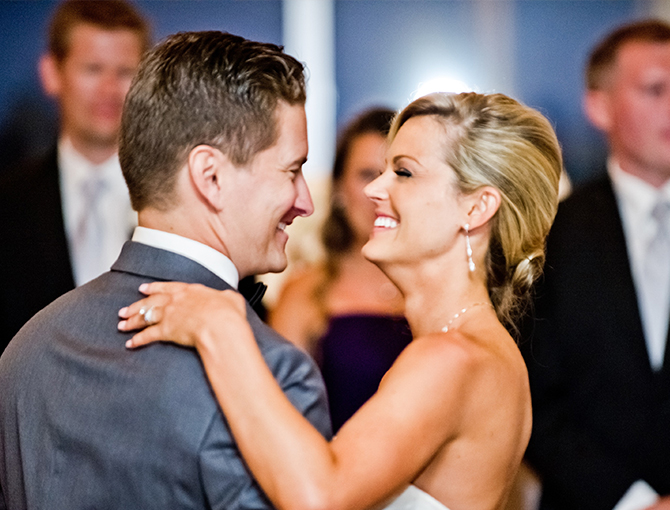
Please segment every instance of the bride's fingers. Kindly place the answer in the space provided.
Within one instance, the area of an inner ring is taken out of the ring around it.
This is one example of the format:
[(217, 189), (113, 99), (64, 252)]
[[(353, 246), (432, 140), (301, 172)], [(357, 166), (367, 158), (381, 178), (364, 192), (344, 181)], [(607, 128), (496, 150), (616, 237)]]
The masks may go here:
[(123, 319), (127, 319), (135, 315), (139, 314), (143, 315), (146, 310), (153, 305), (159, 304), (156, 297), (148, 297), (137, 301), (119, 310), (118, 316)]
[(134, 349), (154, 342), (161, 341), (164, 335), (161, 334), (161, 328), (159, 323), (158, 325), (151, 326), (139, 332), (126, 342), (125, 346), (129, 349)]
[[(152, 306), (157, 305), (164, 306), (173, 300), (173, 293), (159, 292), (152, 282), (151, 284), (143, 284), (139, 287), (140, 291), (148, 295), (148, 297), (139, 300), (119, 310), (118, 314), (120, 318), (126, 319)], [(151, 295), (150, 295), (142, 290), (145, 289), (151, 290)]]
[(121, 320), (118, 324), (118, 329), (121, 331), (131, 331), (145, 328), (159, 323), (164, 318), (164, 307), (158, 304), (148, 303), (143, 305), (137, 313), (130, 315), (126, 320)]
[(150, 283), (144, 283), (139, 288), (140, 292), (148, 296), (156, 294), (173, 294), (187, 290), (189, 284), (182, 282), (154, 282)]
[(145, 298), (119, 310), (118, 316), (121, 320), (118, 325), (119, 330), (126, 331), (143, 328), (160, 320), (157, 315), (158, 309), (166, 306), (171, 300), (171, 296), (164, 294), (159, 294)]

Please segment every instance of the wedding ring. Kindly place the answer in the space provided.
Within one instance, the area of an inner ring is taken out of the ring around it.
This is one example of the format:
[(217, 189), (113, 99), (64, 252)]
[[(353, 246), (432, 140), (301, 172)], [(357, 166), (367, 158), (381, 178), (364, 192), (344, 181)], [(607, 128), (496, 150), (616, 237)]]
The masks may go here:
[(140, 309), (139, 313), (143, 318), (144, 321), (147, 326), (152, 325), (154, 322), (155, 307), (151, 305), (151, 307), (147, 309), (141, 308), (143, 309)]

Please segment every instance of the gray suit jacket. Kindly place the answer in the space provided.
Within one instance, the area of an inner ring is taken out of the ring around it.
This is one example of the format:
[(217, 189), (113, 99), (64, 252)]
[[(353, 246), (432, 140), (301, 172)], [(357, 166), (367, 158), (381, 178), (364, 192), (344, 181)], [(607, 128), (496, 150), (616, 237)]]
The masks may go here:
[[(154, 344), (136, 351), (127, 351), (123, 344), (130, 336), (117, 331), (117, 310), (140, 298), (138, 287), (144, 281), (171, 280), (202, 284), (218, 289), (229, 288), (227, 284), (198, 264), (180, 255), (129, 241), (111, 271), (61, 297), (31, 319), (10, 344), (0, 359), (0, 509), (25, 510), (128, 509), (254, 509), (271, 507), (247, 469), (237, 449), (195, 351), (166, 343)], [(331, 435), (323, 380), (309, 357), (278, 336), (248, 308), (248, 317), (266, 361), (288, 398), (327, 438)]]

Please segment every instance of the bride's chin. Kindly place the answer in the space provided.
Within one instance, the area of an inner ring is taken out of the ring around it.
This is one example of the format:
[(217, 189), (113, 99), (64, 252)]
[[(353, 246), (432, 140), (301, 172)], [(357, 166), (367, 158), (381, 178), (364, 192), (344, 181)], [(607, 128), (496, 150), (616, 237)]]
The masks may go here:
[(367, 245), (363, 247), (362, 252), (363, 257), (369, 261), (379, 266), (379, 265), (384, 263), (385, 259), (382, 253), (372, 247), (366, 247)]
[(364, 257), (365, 258), (371, 262), (375, 262), (375, 250), (373, 246), (370, 245), (374, 242), (370, 240), (362, 247), (361, 252)]

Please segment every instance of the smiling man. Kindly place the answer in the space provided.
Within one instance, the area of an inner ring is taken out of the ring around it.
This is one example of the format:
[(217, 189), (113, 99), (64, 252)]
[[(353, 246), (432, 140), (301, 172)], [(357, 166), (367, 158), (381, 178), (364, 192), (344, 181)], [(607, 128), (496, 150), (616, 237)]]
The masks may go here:
[(108, 270), (136, 223), (119, 165), (117, 152), (123, 102), (142, 54), (149, 47), (149, 31), (146, 22), (131, 4), (118, 0), (68, 0), (58, 5), (51, 21), (47, 51), (39, 61), (39, 70), (44, 92), (57, 103), (60, 120), (58, 140), (47, 154), (30, 158), (7, 172), (0, 184), (0, 237), (6, 247), (0, 254), (0, 353), (18, 330), (33, 315), (60, 295)]
[[(308, 152), (303, 66), (276, 46), (218, 32), (180, 33), (165, 40), (146, 56), (129, 91), (123, 115), (119, 156), (134, 209), (138, 211), (139, 225), (110, 271), (61, 297), (31, 319), (10, 344), (0, 361), (0, 489), (0, 509), (131, 508), (258, 509), (271, 507), (245, 468), (195, 352), (163, 343), (133, 354), (124, 347), (129, 335), (117, 331), (117, 311), (139, 298), (139, 284), (157, 280), (199, 283), (219, 290), (237, 288), (238, 278), (258, 273), (282, 271), (286, 266), (286, 228), (295, 218), (312, 214), (313, 204), (301, 170)], [(328, 438), (330, 425), (322, 379), (310, 358), (274, 333), (250, 308), (247, 314), (267, 363), (291, 402)], [(144, 316), (150, 322), (152, 310)]]

